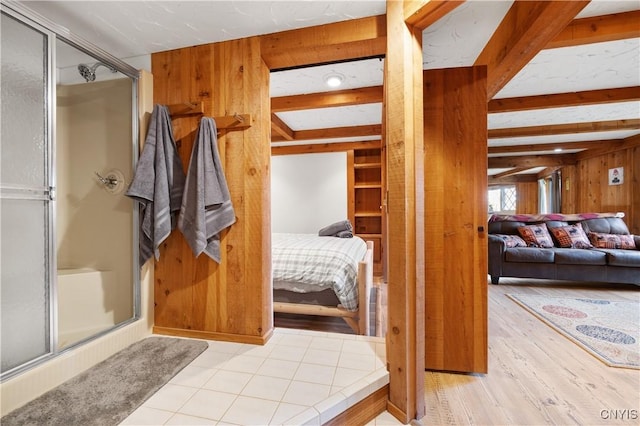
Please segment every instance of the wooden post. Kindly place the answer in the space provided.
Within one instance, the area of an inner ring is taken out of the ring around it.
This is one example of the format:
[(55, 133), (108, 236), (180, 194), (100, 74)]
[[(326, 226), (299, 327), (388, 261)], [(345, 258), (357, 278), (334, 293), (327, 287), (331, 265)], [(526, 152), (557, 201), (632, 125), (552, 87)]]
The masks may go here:
[(425, 413), (424, 400), (424, 299), (424, 199), (423, 184), (424, 180), (422, 106), (422, 67), (421, 32), (405, 24), (403, 2), (389, 0), (387, 4), (387, 50), (385, 76), (387, 173), (388, 203), (388, 310), (389, 320), (387, 338), (390, 390), (388, 410), (403, 423), (423, 417)]

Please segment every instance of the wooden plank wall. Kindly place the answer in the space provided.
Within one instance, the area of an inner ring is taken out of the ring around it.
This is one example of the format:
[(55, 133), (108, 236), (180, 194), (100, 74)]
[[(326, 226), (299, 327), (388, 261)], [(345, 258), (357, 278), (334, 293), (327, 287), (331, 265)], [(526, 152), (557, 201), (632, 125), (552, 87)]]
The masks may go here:
[(539, 214), (539, 208), (538, 181), (534, 182), (521, 182), (515, 184), (516, 190), (516, 214)]
[[(272, 294), (270, 288), (270, 187), (269, 176), (270, 154), (270, 102), (268, 90), (269, 71), (260, 56), (260, 39), (255, 37), (152, 54), (152, 72), (154, 76), (154, 103), (167, 104), (203, 102), (205, 116), (252, 114), (254, 125), (244, 130), (220, 131), (218, 145), (237, 220), (235, 224), (222, 233), (221, 245), (222, 259), (220, 265), (203, 254), (196, 259), (179, 231), (175, 230), (161, 248), (161, 256), (155, 267), (155, 332), (159, 333), (256, 343), (263, 343), (273, 330), (272, 309)], [(186, 173), (200, 116), (174, 117), (172, 122), (179, 153)]]
[(426, 369), (486, 373), (488, 368), (487, 269), (487, 147), (486, 143), (487, 125), (487, 70), (485, 66), (424, 71), (424, 109), (425, 171), (425, 269), (425, 322)]
[(561, 213), (581, 213), (577, 209), (576, 204), (577, 200), (576, 197), (577, 193), (576, 189), (578, 184), (576, 166), (566, 166), (561, 169), (562, 182), (561, 209)]
[[(640, 234), (640, 145), (598, 156), (578, 161), (577, 165), (572, 168), (566, 167), (562, 169), (563, 183), (565, 187), (563, 194), (564, 200), (566, 196), (566, 205), (563, 201), (563, 213), (600, 212), (625, 212), (625, 220), (632, 234)], [(624, 183), (620, 185), (608, 185), (608, 169), (624, 167)], [(567, 191), (567, 178), (569, 178), (569, 187)], [(574, 211), (569, 210), (574, 207)]]

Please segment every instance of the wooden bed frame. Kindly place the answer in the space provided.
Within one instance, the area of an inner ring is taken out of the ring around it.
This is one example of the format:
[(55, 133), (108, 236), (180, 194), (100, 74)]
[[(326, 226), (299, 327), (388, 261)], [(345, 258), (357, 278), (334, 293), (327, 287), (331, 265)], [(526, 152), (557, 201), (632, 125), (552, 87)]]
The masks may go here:
[(374, 243), (366, 240), (367, 250), (363, 260), (358, 263), (358, 272), (357, 276), (358, 292), (358, 311), (349, 311), (338, 305), (337, 307), (330, 306), (305, 304), (301, 303), (279, 302), (274, 302), (273, 305), (274, 312), (280, 313), (340, 317), (354, 330), (356, 334), (366, 335), (370, 335), (370, 326), (369, 322), (370, 314), (370, 299), (371, 289), (373, 285), (373, 255)]

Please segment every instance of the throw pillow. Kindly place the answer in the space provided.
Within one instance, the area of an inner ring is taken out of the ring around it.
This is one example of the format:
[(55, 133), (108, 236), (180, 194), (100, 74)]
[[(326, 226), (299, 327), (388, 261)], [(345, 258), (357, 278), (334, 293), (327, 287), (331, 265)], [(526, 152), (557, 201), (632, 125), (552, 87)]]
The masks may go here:
[(535, 225), (529, 225), (518, 227), (518, 231), (520, 235), (524, 240), (528, 246), (535, 247), (549, 248), (554, 247), (553, 242), (545, 224), (539, 224)]
[(566, 248), (576, 248), (585, 249), (593, 247), (579, 222), (578, 224), (559, 227), (551, 228), (551, 232), (555, 238), (559, 245), (559, 247)]
[(599, 248), (624, 249), (635, 249), (636, 247), (634, 240), (633, 235), (617, 234), (609, 234), (590, 232), (588, 236), (590, 240), (594, 247)]
[(506, 248), (523, 247), (527, 247), (527, 243), (519, 236), (518, 235), (498, 234), (492, 234), (495, 236), (500, 238), (505, 241)]

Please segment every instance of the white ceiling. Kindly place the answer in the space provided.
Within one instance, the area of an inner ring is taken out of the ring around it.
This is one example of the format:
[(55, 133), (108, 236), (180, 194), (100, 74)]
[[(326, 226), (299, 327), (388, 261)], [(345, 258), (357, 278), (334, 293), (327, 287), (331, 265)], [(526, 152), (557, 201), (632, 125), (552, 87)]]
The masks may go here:
[[(27, 1), (26, 5), (55, 23), (63, 26), (115, 56), (136, 64), (135, 58), (156, 52), (196, 45), (323, 24), (385, 13), (385, 0), (307, 1)], [(636, 86), (640, 86), (640, 38), (619, 41), (543, 50), (494, 97), (499, 98)], [(423, 61), (425, 69), (465, 66), (472, 65), (511, 5), (512, 1), (478, 1), (466, 2), (423, 32)], [(329, 65), (271, 73), (271, 93), (273, 97), (327, 91), (322, 78), (333, 70), (346, 76), (342, 89), (382, 85), (383, 60), (374, 59), (349, 63)], [(640, 101), (602, 105), (490, 114), (488, 119), (489, 129), (640, 118)], [(277, 113), (294, 131), (381, 123), (381, 104)], [(489, 146), (547, 143), (592, 140), (620, 139), (640, 133), (636, 130), (573, 135), (549, 136), (489, 140)], [(577, 17), (582, 18), (630, 11), (640, 9), (639, 1), (596, 0), (591, 2)], [(58, 66), (75, 68), (79, 60), (71, 57), (68, 64), (61, 60)], [(341, 139), (332, 141), (373, 139), (369, 137)]]

